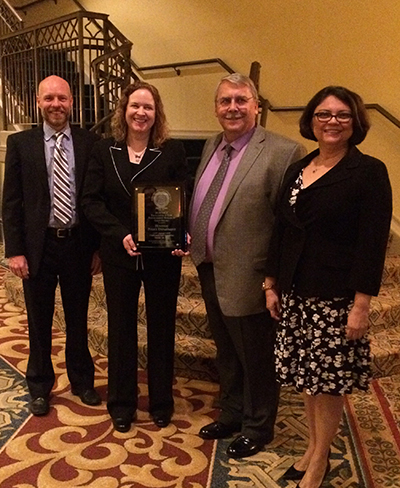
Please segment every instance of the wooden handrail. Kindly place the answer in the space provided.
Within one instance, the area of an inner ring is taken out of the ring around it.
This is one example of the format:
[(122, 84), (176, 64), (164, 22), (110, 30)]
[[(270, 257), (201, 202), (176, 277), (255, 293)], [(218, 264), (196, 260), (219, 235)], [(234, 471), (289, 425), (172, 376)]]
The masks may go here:
[(133, 62), (135, 69), (139, 72), (151, 71), (169, 69), (173, 69), (179, 77), (180, 73), (179, 67), (180, 68), (195, 66), (200, 66), (210, 64), (217, 64), (219, 65), (230, 74), (234, 73), (234, 70), (232, 68), (219, 58), (212, 58), (208, 59), (189, 61), (156, 65), (144, 66), (140, 67)]
[[(400, 128), (400, 120), (393, 115), (379, 104), (375, 103), (368, 103), (364, 105), (368, 109), (372, 109), (377, 111), (398, 128)], [(305, 108), (305, 106), (269, 106), (268, 109), (272, 112), (280, 112), (299, 111), (303, 111)]]
[(9, 39), (18, 35), (25, 34), (35, 30), (39, 30), (48, 27), (67, 21), (74, 19), (81, 19), (85, 18), (94, 19), (99, 19), (104, 21), (108, 20), (109, 15), (105, 14), (86, 11), (76, 11), (76, 12), (62, 16), (52, 20), (46, 21), (42, 23), (19, 30), (16, 32), (0, 36), (0, 41)]

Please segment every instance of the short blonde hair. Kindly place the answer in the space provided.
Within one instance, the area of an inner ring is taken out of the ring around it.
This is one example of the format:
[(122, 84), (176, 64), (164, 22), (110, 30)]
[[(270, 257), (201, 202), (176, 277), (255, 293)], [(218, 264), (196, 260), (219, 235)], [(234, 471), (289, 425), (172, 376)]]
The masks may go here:
[(215, 93), (215, 103), (217, 100), (218, 92), (220, 87), (224, 82), (228, 82), (235, 85), (243, 85), (248, 87), (254, 99), (258, 101), (258, 95), (257, 90), (253, 81), (247, 76), (243, 75), (240, 73), (233, 73), (223, 77), (219, 82), (216, 88)]

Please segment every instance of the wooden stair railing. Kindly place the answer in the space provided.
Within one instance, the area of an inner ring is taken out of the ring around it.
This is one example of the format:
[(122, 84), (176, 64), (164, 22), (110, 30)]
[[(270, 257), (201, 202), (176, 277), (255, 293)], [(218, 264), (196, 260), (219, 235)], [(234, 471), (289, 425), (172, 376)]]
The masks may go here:
[(0, 72), (2, 84), (1, 100), (3, 108), (3, 128), (7, 129), (9, 125), (36, 125), (41, 120), (36, 105), (36, 92), (39, 81), (48, 75), (56, 74), (66, 79), (76, 95), (72, 118), (72, 123), (90, 128), (104, 115), (103, 111), (113, 110), (121, 91), (134, 75), (131, 68), (131, 52), (132, 44), (108, 19), (108, 15), (84, 11), (80, 11), (12, 33), (0, 36)]
[(0, 0), (0, 36), (20, 30), (23, 28), (23, 23), (22, 19), (16, 11), (10, 4), (7, 0)]

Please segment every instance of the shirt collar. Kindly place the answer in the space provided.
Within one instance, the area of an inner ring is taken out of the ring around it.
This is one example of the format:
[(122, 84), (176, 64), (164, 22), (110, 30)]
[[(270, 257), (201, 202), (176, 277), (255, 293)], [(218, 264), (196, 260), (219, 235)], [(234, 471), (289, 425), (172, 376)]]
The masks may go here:
[[(47, 143), (55, 134), (59, 132), (60, 131), (57, 131), (51, 127), (45, 122), (44, 121), (43, 126), (44, 138)], [(67, 139), (70, 139), (71, 135), (71, 128), (68, 122), (67, 124), (62, 131)]]
[(256, 127), (253, 127), (252, 129), (237, 139), (235, 139), (232, 143), (228, 143), (228, 142), (225, 138), (225, 136), (223, 136), (220, 147), (221, 150), (224, 150), (227, 144), (230, 144), (233, 148), (234, 150), (238, 152), (249, 142), (253, 135)]

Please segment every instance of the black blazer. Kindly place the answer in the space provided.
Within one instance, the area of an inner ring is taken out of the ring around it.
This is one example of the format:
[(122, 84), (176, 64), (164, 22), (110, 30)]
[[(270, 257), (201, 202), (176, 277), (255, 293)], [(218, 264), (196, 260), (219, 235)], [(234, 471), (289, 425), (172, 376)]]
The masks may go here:
[(89, 220), (102, 236), (100, 250), (102, 260), (111, 264), (131, 268), (136, 268), (136, 262), (126, 252), (122, 244), (124, 237), (132, 232), (132, 182), (179, 182), (186, 183), (188, 176), (188, 171), (183, 143), (171, 139), (165, 142), (161, 148), (148, 148), (144, 153), (141, 165), (145, 168), (132, 179), (128, 150), (125, 143), (117, 143), (114, 139), (110, 138), (95, 144), (85, 183), (84, 193), (82, 202), (85, 214)]
[(318, 149), (288, 168), (281, 188), (278, 207), (278, 215), (268, 255), (266, 276), (277, 276), (279, 288), (288, 293), (294, 284), (296, 293), (301, 296), (315, 296), (323, 298), (346, 296), (352, 297), (356, 291), (371, 295), (378, 295), (391, 219), (392, 205), (391, 188), (386, 167), (382, 162), (370, 156), (363, 154), (354, 146), (339, 163), (319, 179), (298, 194), (295, 213), (288, 202), (290, 193), (290, 188), (302, 169), (318, 154)]
[[(36, 274), (42, 257), (46, 232), (48, 225), (50, 213), (50, 194), (45, 157), (44, 142), (44, 136), (42, 126), (10, 135), (7, 140), (7, 146), (3, 195), (3, 223), (5, 238), (5, 256), (9, 257), (23, 255), (27, 258), (31, 277)], [(98, 246), (99, 240), (97, 234), (89, 224), (79, 207), (84, 177), (86, 172), (92, 147), (99, 137), (83, 129), (71, 126), (71, 131), (74, 149), (76, 174), (77, 207), (80, 224), (79, 228), (82, 248), (85, 252), (92, 253)]]

